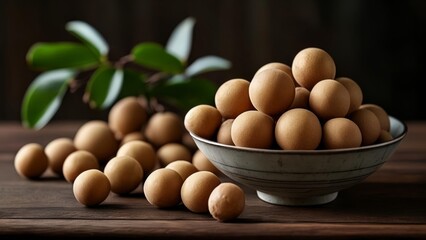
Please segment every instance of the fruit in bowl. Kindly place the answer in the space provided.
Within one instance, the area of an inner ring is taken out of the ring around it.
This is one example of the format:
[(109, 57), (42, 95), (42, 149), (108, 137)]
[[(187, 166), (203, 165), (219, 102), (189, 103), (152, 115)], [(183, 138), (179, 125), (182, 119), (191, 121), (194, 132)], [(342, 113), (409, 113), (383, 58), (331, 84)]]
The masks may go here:
[(407, 129), (404, 123), (395, 118), (390, 117), (392, 141), (354, 148), (314, 150), (284, 150), (251, 148), (234, 146), (220, 143), (200, 137), (191, 132), (191, 134), (198, 147), (217, 168), (226, 175), (237, 182), (244, 184), (256, 190), (259, 198), (269, 203), (283, 205), (314, 205), (327, 203), (335, 199), (339, 191), (350, 187), (360, 182), (373, 173), (390, 157), (406, 134)]
[(293, 60), (292, 68), (282, 63), (270, 63), (263, 66), (256, 72), (251, 81), (240, 79), (232, 79), (227, 81), (218, 88), (215, 99), (215, 106), (199, 105), (187, 112), (184, 123), (198, 147), (215, 166), (231, 179), (255, 189), (259, 198), (269, 203), (283, 205), (314, 205), (327, 203), (335, 199), (339, 191), (350, 187), (363, 180), (379, 168), (391, 155), (407, 133), (407, 127), (403, 122), (391, 116), (379, 105), (363, 103), (362, 88), (352, 79), (345, 77), (335, 78), (335, 68), (333, 60), (324, 50), (316, 48), (307, 48), (299, 52)]

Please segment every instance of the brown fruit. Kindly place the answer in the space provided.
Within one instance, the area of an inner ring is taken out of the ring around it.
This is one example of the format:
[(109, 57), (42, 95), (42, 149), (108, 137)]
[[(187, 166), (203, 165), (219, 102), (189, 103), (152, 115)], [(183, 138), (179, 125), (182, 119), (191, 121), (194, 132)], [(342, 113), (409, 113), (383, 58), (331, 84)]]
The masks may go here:
[(222, 117), (219, 111), (214, 107), (207, 105), (201, 104), (203, 105), (198, 105), (190, 109), (186, 114), (184, 120), (184, 124), (186, 128), (189, 132), (193, 133), (203, 138), (210, 139), (214, 136), (216, 132), (219, 128), (222, 122)]
[(221, 182), (219, 178), (214, 174), (210, 172), (206, 171), (200, 171), (191, 175), (186, 179), (182, 185), (181, 192), (181, 196), (183, 204), (191, 211), (197, 213), (203, 213), (209, 211), (208, 206), (208, 200), (211, 193)]
[(161, 166), (164, 167), (171, 163), (172, 162), (179, 160), (185, 160), (190, 162), (192, 158), (192, 155), (189, 149), (182, 144), (174, 143), (171, 143), (164, 145), (157, 150), (157, 155)]
[(245, 207), (245, 196), (244, 192), (240, 187), (233, 183), (228, 182), (226, 183), (222, 183), (215, 188), (211, 193), (208, 200), (208, 206), (210, 214), (217, 220), (222, 222), (231, 220), (237, 218), (243, 211)]
[(274, 123), (273, 119), (269, 116), (261, 112), (255, 110), (251, 110), (243, 113), (238, 116), (234, 121), (231, 128), (231, 135), (233, 143), (237, 146), (245, 147), (258, 148), (270, 148), (273, 142), (274, 138)]
[(218, 131), (217, 136), (217, 142), (229, 145), (234, 145), (233, 141), (232, 143), (231, 130), (232, 124), (234, 120), (235, 119), (228, 119), (223, 122), (222, 123)]
[(346, 118), (334, 118), (327, 121), (323, 126), (323, 139), (322, 137), (323, 144), (326, 149), (353, 148), (361, 146), (362, 138), (361, 132), (357, 125), (352, 121)]
[(361, 132), (362, 138), (362, 145), (368, 145), (372, 144), (376, 142), (380, 135), (381, 126), (379, 121), (376, 115), (371, 111), (367, 109), (359, 109), (350, 114), (349, 119), (356, 123), (356, 124), (359, 128)]
[(325, 51), (321, 49), (317, 48), (305, 48), (297, 53), (293, 60), (292, 67), (293, 76), (298, 84), (306, 89), (310, 90), (320, 81), (326, 79), (334, 79), (336, 72), (336, 67), (334, 61), (330, 55)]
[(87, 151), (83, 150), (77, 150), (69, 155), (65, 160), (63, 166), (63, 174), (66, 181), (72, 184), (77, 177), (77, 176), (83, 172), (90, 169), (99, 169), (99, 165), (98, 161), (95, 156), (91, 153)]
[(326, 79), (319, 82), (312, 88), (309, 99), (309, 104), (312, 111), (321, 119), (326, 120), (333, 118), (341, 117), (345, 117), (348, 112), (350, 104), (350, 97), (349, 93), (346, 88), (342, 84), (335, 80), (330, 79)]
[(158, 147), (162, 146), (168, 143), (177, 142), (181, 142), (182, 137), (183, 133), (183, 122), (180, 116), (172, 112), (160, 112), (154, 114), (149, 120), (145, 129), (145, 135), (149, 142)]
[(363, 94), (361, 89), (357, 83), (353, 80), (349, 78), (345, 77), (340, 77), (335, 80), (337, 81), (344, 85), (347, 90), (348, 90), (350, 97), (350, 105), (348, 113), (350, 114), (352, 112), (356, 110), (361, 106), (363, 99)]
[(14, 160), (14, 165), (15, 169), (20, 176), (28, 178), (37, 178), (41, 176), (45, 171), (48, 167), (48, 158), (44, 151), (43, 147), (39, 144), (35, 143), (30, 143), (21, 147), (17, 153)]
[(181, 189), (183, 181), (180, 175), (175, 171), (171, 169), (165, 168), (161, 168), (152, 172), (147, 178), (144, 183), (143, 188), (144, 193), (147, 200), (150, 204), (156, 206), (160, 208), (165, 208), (172, 207), (178, 205), (181, 201)]
[(254, 109), (249, 97), (249, 88), (250, 82), (244, 79), (232, 79), (223, 83), (217, 90), (215, 96), (215, 104), (217, 109), (221, 114), (223, 118), (227, 119), (231, 119), (236, 117), (243, 112)]
[(137, 188), (141, 184), (143, 177), (143, 170), (139, 162), (133, 158), (129, 156), (119, 156), (111, 159), (106, 165), (104, 169), (104, 173), (108, 178), (111, 185), (111, 191), (117, 194), (126, 194), (131, 192)]
[(275, 131), (275, 137), (277, 142), (282, 149), (289, 150), (312, 150), (316, 149), (319, 145), (321, 141), (322, 131), (320, 122), (316, 115), (310, 111), (305, 109), (299, 108), (289, 110), (282, 115), (278, 120), (276, 124)]
[(59, 138), (54, 140), (47, 144), (45, 148), (45, 152), (48, 158), (49, 162), (49, 166), (52, 171), (58, 175), (62, 176), (63, 174), (62, 168), (65, 160), (72, 152), (76, 151), (76, 149), (72, 140), (68, 138)]
[(115, 137), (114, 134), (106, 122), (101, 121), (97, 120), (93, 120), (84, 124), (78, 129), (76, 134), (74, 138), (74, 143), (75, 147), (79, 150), (85, 150), (90, 152), (101, 162), (106, 162), (110, 159), (115, 155), (118, 148), (118, 142)]
[(126, 135), (132, 132), (139, 131), (145, 123), (147, 119), (147, 114), (145, 110), (136, 97), (127, 97), (120, 100), (114, 104), (109, 113), (108, 118), (108, 123), (110, 128), (115, 134), (116, 138), (120, 140)]
[(280, 70), (274, 69), (265, 69), (254, 76), (250, 84), (249, 89), (249, 93), (250, 99), (253, 105), (257, 110), (269, 115), (274, 116), (282, 113), (289, 108), (294, 99), (295, 93), (295, 86), (290, 76), (284, 72)]
[(376, 115), (379, 120), (381, 127), (382, 130), (389, 131), (390, 129), (390, 121), (389, 117), (387, 113), (383, 108), (378, 105), (374, 104), (364, 104), (359, 107), (362, 109), (367, 109), (371, 111)]
[(156, 165), (157, 161), (157, 155), (153, 147), (150, 143), (144, 141), (134, 140), (136, 141), (131, 141), (121, 146), (117, 152), (116, 156), (128, 156), (133, 158), (138, 161), (144, 172), (147, 175), (153, 170)]

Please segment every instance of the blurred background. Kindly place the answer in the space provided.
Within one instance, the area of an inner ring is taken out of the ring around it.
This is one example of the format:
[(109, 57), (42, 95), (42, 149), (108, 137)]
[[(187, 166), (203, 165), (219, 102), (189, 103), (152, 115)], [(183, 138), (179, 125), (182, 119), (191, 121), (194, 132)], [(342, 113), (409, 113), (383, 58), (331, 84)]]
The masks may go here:
[[(218, 55), (231, 61), (234, 65), (230, 70), (212, 73), (205, 76), (218, 84), (232, 78), (244, 78), (250, 80), (257, 69), (268, 62), (279, 61), (290, 65), (297, 52), (306, 47), (318, 47), (324, 49), (334, 58), (337, 69), (337, 77), (344, 76), (355, 79), (363, 90), (365, 103), (374, 103), (383, 107), (389, 114), (404, 120), (426, 120), (426, 81), (424, 73), (426, 65), (426, 1), (420, 0), (391, 1), (386, 0), (188, 0), (0, 0), (0, 121), (19, 121), (21, 104), (26, 88), (39, 73), (30, 69), (25, 62), (25, 56), (31, 45), (37, 42), (76, 41), (64, 28), (67, 22), (73, 20), (85, 21), (97, 29), (110, 44), (110, 60), (116, 60), (129, 53), (133, 46), (143, 41), (153, 41), (164, 45), (175, 26), (189, 15), (196, 19), (190, 62), (199, 57), (207, 55)], [(61, 120), (105, 118), (105, 112), (92, 110), (82, 102), (82, 91), (66, 95), (62, 106), (53, 120)]]

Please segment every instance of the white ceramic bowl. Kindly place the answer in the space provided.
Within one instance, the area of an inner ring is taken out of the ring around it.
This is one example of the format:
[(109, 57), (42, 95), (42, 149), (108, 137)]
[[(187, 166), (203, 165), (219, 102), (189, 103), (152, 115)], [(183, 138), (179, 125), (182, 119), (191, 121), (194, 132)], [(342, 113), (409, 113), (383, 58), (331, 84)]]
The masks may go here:
[(336, 198), (339, 191), (350, 187), (360, 182), (378, 169), (391, 155), (407, 133), (407, 128), (405, 124), (394, 117), (390, 117), (391, 128), (390, 132), (394, 139), (389, 142), (356, 148), (329, 150), (277, 150), (246, 148), (227, 145), (204, 139), (191, 133), (196, 145), (217, 168), (227, 176), (235, 181), (246, 185), (256, 190), (259, 198), (268, 203), (282, 205), (292, 205), (296, 206), (325, 204), (332, 201)]

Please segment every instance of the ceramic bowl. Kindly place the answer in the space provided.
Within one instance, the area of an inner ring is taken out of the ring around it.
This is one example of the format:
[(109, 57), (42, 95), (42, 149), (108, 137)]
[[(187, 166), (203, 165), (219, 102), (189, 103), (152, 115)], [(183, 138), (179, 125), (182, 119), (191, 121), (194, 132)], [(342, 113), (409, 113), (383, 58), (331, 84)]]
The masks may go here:
[(256, 190), (259, 198), (268, 203), (280, 205), (291, 205), (295, 206), (324, 204), (333, 201), (337, 196), (339, 191), (350, 187), (362, 181), (377, 170), (384, 162), (388, 160), (407, 133), (407, 127), (403, 122), (393, 117), (389, 117), (391, 125), (390, 133), (395, 138), (388, 142), (356, 148), (352, 148), (333, 150), (281, 150), (259, 149), (239, 147), (222, 144), (202, 138), (191, 133), (196, 145), (217, 168), (227, 176), (237, 182), (248, 186)]

